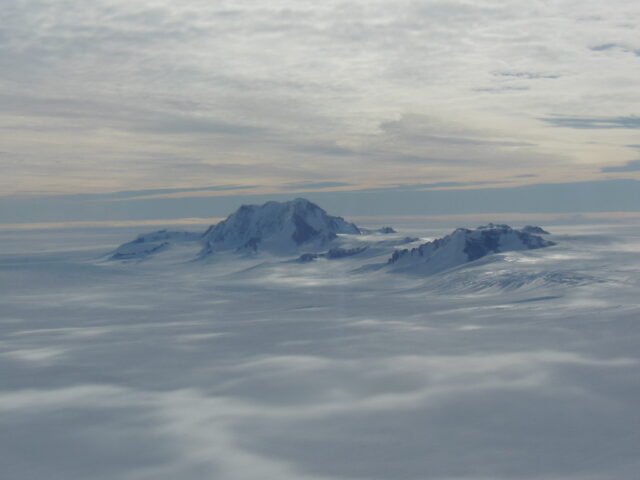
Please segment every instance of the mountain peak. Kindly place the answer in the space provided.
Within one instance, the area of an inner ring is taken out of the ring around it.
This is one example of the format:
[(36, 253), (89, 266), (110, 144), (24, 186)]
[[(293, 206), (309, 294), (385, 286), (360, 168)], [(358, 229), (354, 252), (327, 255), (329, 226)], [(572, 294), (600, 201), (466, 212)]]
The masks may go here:
[(266, 250), (275, 253), (288, 253), (302, 247), (324, 247), (334, 240), (339, 233), (359, 234), (361, 229), (339, 217), (332, 216), (315, 204), (304, 198), (297, 198), (286, 202), (269, 201), (261, 205), (244, 205), (222, 222), (209, 228), (203, 236), (205, 245), (201, 255), (207, 255), (216, 251), (234, 250), (241, 251), (251, 251)]

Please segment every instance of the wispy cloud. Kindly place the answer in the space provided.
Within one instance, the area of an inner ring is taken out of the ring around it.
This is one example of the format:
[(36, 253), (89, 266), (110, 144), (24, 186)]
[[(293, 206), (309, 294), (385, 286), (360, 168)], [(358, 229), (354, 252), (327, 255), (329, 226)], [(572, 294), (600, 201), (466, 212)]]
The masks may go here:
[(141, 125), (139, 129), (161, 134), (194, 135), (210, 134), (235, 135), (239, 135), (255, 137), (266, 133), (267, 128), (247, 124), (235, 123), (231, 123), (213, 118), (209, 118), (183, 115), (184, 116), (165, 116), (152, 121), (146, 125)]
[(357, 152), (351, 149), (342, 146), (327, 144), (328, 145), (316, 144), (312, 145), (298, 146), (293, 148), (294, 151), (308, 153), (314, 153), (323, 155), (336, 156), (348, 156), (356, 154)]
[(597, 51), (599, 52), (604, 51), (617, 50), (628, 53), (631, 53), (637, 56), (640, 56), (640, 48), (634, 48), (627, 45), (620, 44), (616, 43), (607, 43), (588, 47), (593, 51)]
[(630, 160), (626, 164), (618, 166), (612, 166), (601, 168), (601, 172), (605, 173), (624, 172), (636, 172), (640, 171), (640, 160)]
[(593, 51), (602, 51), (611, 50), (619, 47), (619, 45), (615, 43), (604, 43), (606, 44), (595, 45), (588, 48)]
[(578, 129), (640, 129), (640, 117), (636, 116), (621, 116), (619, 117), (554, 117), (542, 118), (543, 121), (555, 126)]
[(218, 186), (187, 188), (152, 189), (144, 190), (135, 190), (101, 194), (87, 195), (83, 195), (84, 198), (90, 198), (98, 200), (102, 200), (143, 199), (149, 197), (158, 197), (175, 194), (197, 192), (221, 192), (226, 191), (249, 190), (257, 188), (257, 186), (243, 185), (227, 185), (223, 186)]
[[(640, 183), (632, 178), (555, 184), (538, 183), (531, 185), (510, 186), (512, 181), (502, 185), (500, 181), (486, 182), (444, 182), (393, 184), (378, 188), (368, 188), (360, 186), (348, 186), (335, 190), (312, 187), (298, 189), (294, 196), (303, 196), (340, 215), (366, 215), (445, 214), (503, 212), (540, 212), (559, 213), (582, 212), (614, 212), (637, 211)], [(283, 190), (279, 193), (246, 190), (221, 192), (212, 202), (211, 192), (199, 191), (189, 193), (127, 198), (110, 202), (105, 209), (105, 198), (82, 195), (57, 195), (34, 197), (2, 197), (0, 203), (0, 223), (9, 224), (47, 222), (157, 220), (188, 218), (206, 218), (226, 216), (243, 204), (259, 204), (271, 200), (292, 200), (293, 190)]]
[(385, 187), (368, 191), (415, 191), (435, 189), (451, 189), (467, 187), (490, 185), (495, 185), (503, 182), (497, 181), (493, 182), (489, 181), (472, 181), (468, 182), (448, 181), (444, 181), (442, 182), (424, 183), (400, 184), (390, 187)]
[(519, 71), (503, 71), (499, 72), (495, 72), (494, 75), (504, 77), (519, 79), (533, 80), (538, 79), (557, 79), (561, 77), (560, 75), (556, 74), (549, 74), (533, 72)]
[(313, 189), (320, 189), (338, 187), (355, 186), (354, 184), (345, 182), (335, 182), (329, 181), (325, 182), (305, 183), (307, 182), (288, 184), (281, 187), (285, 190), (290, 190)]
[(488, 93), (499, 93), (518, 92), (530, 90), (531, 88), (527, 86), (501, 86), (499, 87), (488, 87), (476, 88), (473, 90), (477, 92)]

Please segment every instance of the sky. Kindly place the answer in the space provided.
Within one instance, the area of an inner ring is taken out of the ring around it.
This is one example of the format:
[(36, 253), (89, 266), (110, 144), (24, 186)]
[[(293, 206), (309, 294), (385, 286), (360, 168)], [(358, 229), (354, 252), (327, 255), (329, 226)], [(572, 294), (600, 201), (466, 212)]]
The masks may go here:
[[(239, 201), (254, 198), (319, 194), (335, 199), (361, 192), (446, 191), (454, 201), (462, 190), (500, 190), (505, 196), (514, 189), (574, 183), (606, 189), (613, 181), (640, 181), (640, 4), (626, 0), (596, 1), (475, 0), (459, 1), (275, 1), (62, 0), (0, 1), (0, 222), (34, 221), (59, 202), (70, 204), (53, 215), (70, 220), (85, 218), (72, 201), (79, 195), (101, 203), (102, 218), (138, 218), (127, 213), (117, 214), (114, 206), (158, 199), (143, 217), (165, 215), (156, 210), (190, 197), (211, 204), (225, 198)], [(622, 208), (612, 203), (607, 209), (637, 210), (638, 184), (623, 183), (632, 190)], [(398, 211), (409, 204), (393, 197)]]

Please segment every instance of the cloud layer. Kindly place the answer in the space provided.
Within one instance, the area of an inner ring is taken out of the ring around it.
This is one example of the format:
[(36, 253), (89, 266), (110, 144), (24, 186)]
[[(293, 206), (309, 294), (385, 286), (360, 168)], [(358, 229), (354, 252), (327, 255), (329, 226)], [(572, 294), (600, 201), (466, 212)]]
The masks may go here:
[(628, 161), (638, 119), (639, 35), (640, 7), (631, 1), (545, 3), (541, 2), (476, 0), (442, 2), (330, 1), (318, 5), (287, 0), (271, 2), (220, 2), (151, 0), (133, 3), (116, 0), (58, 2), (47, 0), (3, 4), (3, 33), (0, 37), (0, 138), (2, 142), (0, 191), (8, 193), (77, 192), (263, 184), (276, 188), (293, 183), (349, 183), (370, 187), (401, 183), (459, 182), (522, 179), (535, 174), (550, 182), (566, 176), (588, 181), (601, 168)]
[[(0, 459), (6, 479), (127, 480), (277, 479), (282, 480), (452, 480), (560, 480), (637, 480), (640, 414), (638, 306), (640, 233), (637, 226), (616, 223), (568, 226), (556, 223), (551, 229), (559, 243), (553, 248), (498, 255), (429, 279), (352, 271), (357, 266), (377, 260), (370, 258), (306, 264), (230, 253), (217, 256), (209, 263), (178, 263), (175, 257), (123, 264), (95, 260), (141, 231), (137, 229), (76, 229), (40, 232), (0, 232), (4, 252), (0, 257), (0, 365)], [(459, 225), (407, 222), (401, 233), (433, 239)]]

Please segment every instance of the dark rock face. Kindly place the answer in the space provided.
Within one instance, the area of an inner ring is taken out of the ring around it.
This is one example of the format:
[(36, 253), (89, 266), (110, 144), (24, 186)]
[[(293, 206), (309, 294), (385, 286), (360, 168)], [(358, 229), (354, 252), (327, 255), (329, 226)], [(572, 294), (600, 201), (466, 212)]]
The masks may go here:
[[(437, 250), (449, 242), (449, 236), (442, 238), (433, 240), (432, 242), (428, 242), (412, 249), (407, 249), (395, 250), (391, 257), (388, 259), (387, 263), (390, 264), (396, 263), (400, 259), (408, 255), (411, 256), (416, 256), (423, 257), (432, 251)], [(414, 241), (417, 240), (406, 236), (406, 240)], [(453, 233), (460, 231), (466, 230), (468, 229), (458, 229)]]
[(395, 250), (390, 258), (388, 259), (387, 264), (394, 264), (401, 258), (410, 253), (410, 249), (402, 249), (400, 250)]
[(240, 247), (238, 247), (237, 251), (250, 251), (257, 252), (259, 244), (260, 244), (260, 238), (253, 237), (248, 240), (245, 244)]
[[(534, 230), (537, 233), (546, 232), (539, 227), (528, 226), (530, 231), (520, 230), (514, 229), (507, 225), (501, 224), (496, 225), (492, 224), (478, 227), (474, 234), (471, 230), (466, 240), (466, 246), (464, 250), (468, 257), (468, 261), (472, 261), (492, 253), (498, 253), (502, 251), (541, 248), (554, 245), (554, 243), (543, 239), (530, 230)], [(516, 236), (518, 241), (514, 242), (512, 238), (509, 243), (504, 241), (510, 236)], [(521, 244), (522, 248), (517, 244)]]
[(482, 257), (490, 253), (496, 253), (499, 251), (501, 235), (505, 232), (505, 228), (492, 228), (490, 229), (482, 230), (479, 237), (474, 237), (470, 235), (466, 242), (464, 251), (467, 255), (468, 261), (472, 261)]
[(297, 214), (295, 214), (292, 218), (295, 228), (292, 237), (297, 246), (307, 242), (313, 238), (318, 236), (320, 232), (319, 232), (309, 225), (304, 219), (304, 218)]

